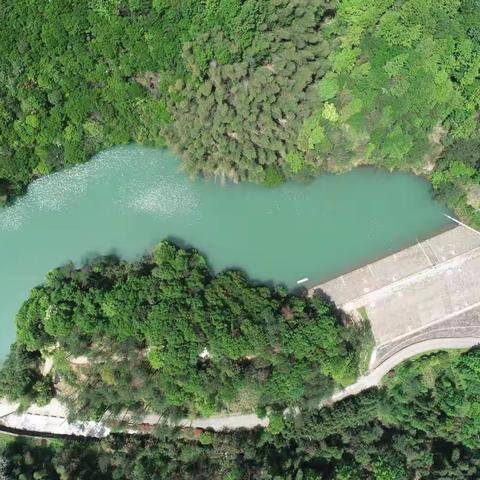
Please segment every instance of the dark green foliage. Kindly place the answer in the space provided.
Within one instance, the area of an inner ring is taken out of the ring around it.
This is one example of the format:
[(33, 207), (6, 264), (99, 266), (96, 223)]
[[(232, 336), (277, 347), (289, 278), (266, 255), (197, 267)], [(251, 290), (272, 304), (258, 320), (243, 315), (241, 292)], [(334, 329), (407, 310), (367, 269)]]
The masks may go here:
[[(72, 411), (101, 415), (107, 410), (118, 412), (125, 408), (175, 414), (209, 415), (223, 409), (253, 411), (258, 406), (269, 406), (279, 410), (307, 399), (314, 402), (329, 394), (336, 384), (345, 385), (353, 382), (358, 373), (358, 353), (365, 333), (352, 326), (342, 326), (324, 301), (286, 294), (283, 290), (251, 285), (241, 273), (227, 270), (213, 277), (204, 259), (194, 250), (182, 250), (164, 241), (146, 259), (132, 264), (113, 258), (101, 258), (79, 269), (68, 265), (48, 273), (44, 287), (35, 288), (17, 315), (18, 348), (27, 349), (38, 358), (40, 350), (53, 358), (60, 377), (73, 387), (81, 386), (73, 402)], [(88, 361), (77, 364), (71, 358), (86, 355)], [(24, 397), (24, 391), (16, 388), (13, 397)], [(15, 366), (18, 359), (12, 355), (7, 364)]]
[[(165, 101), (155, 93), (166, 89), (164, 69), (174, 69), (176, 56), (180, 53), (184, 24), (158, 22), (159, 18), (150, 6), (146, 11), (134, 11), (115, 0), (111, 2), (92, 1), (76, 2), (61, 0), (38, 2), (24, 0), (1, 2), (0, 11), (3, 26), (0, 36), (0, 55), (2, 59), (0, 70), (0, 186), (0, 193), (17, 194), (31, 179), (69, 165), (85, 161), (101, 148), (131, 141), (147, 142), (159, 145), (164, 144), (159, 130), (168, 119)], [(149, 72), (155, 72), (153, 79), (147, 78)], [(152, 93), (143, 85), (146, 81)], [(177, 14), (171, 7), (170, 15)]]
[(480, 419), (478, 415), (478, 400), (480, 393), (480, 352), (478, 348), (461, 355), (457, 353), (442, 353), (423, 357), (413, 362), (408, 362), (397, 370), (395, 377), (388, 381), (386, 391), (387, 395), (386, 400), (389, 408), (385, 413), (386, 417), (401, 425), (423, 431), (430, 436), (438, 436), (456, 443), (460, 443), (472, 448), (477, 448), (480, 440)]
[(52, 463), (52, 458), (56, 450), (55, 446), (43, 445), (39, 442), (32, 441), (29, 439), (15, 439), (7, 442), (1, 437), (0, 448), (0, 478), (5, 479), (25, 480), (29, 479), (42, 480), (50, 479), (61, 480)]
[(0, 478), (15, 480), (73, 480), (88, 479), (92, 480), (111, 479), (116, 478), (102, 470), (108, 460), (108, 455), (106, 451), (102, 452), (100, 445), (95, 442), (76, 440), (66, 443), (56, 440), (51, 441), (23, 438), (12, 439), (0, 437)]
[(3, 365), (0, 371), (0, 398), (6, 398), (10, 400), (22, 399), (24, 406), (34, 402), (40, 405), (47, 404), (54, 395), (53, 383), (50, 376), (43, 377), (39, 372), (39, 368), (41, 363), (41, 358), (39, 352), (29, 352), (25, 347), (18, 343), (14, 343), (11, 348), (10, 353)]
[[(480, 169), (478, 125), (480, 48), (480, 9), (477, 0), (338, 0), (181, 0), (5, 1), (0, 6), (0, 208), (36, 177), (88, 159), (101, 148), (133, 141), (161, 146), (167, 143), (181, 152), (190, 173), (275, 186), (292, 176), (306, 177), (318, 171), (348, 169), (359, 162), (413, 170), (430, 176), (436, 194), (470, 223), (480, 227)], [(148, 258), (133, 264), (105, 257), (78, 269), (71, 264), (49, 273), (45, 285), (33, 290), (17, 317), (18, 339), (0, 373), (0, 397), (45, 404), (55, 392), (51, 376), (40, 373), (45, 357), (52, 357), (67, 403), (76, 416), (100, 416), (106, 411), (156, 411), (171, 415), (274, 409), (268, 430), (225, 435), (203, 432), (196, 441), (189, 432), (159, 431), (156, 437), (113, 436), (100, 442), (72, 441), (45, 444), (32, 441), (0, 442), (0, 478), (39, 479), (129, 479), (181, 478), (190, 479), (473, 480), (480, 478), (480, 352), (427, 355), (397, 368), (384, 389), (369, 391), (330, 407), (306, 412), (337, 385), (346, 385), (357, 376), (363, 338), (358, 330), (340, 324), (325, 303), (250, 284), (242, 274), (232, 271), (212, 275), (201, 255), (163, 243)], [(302, 405), (303, 415), (284, 418), (281, 413), (284, 406)]]
[(435, 192), (439, 198), (450, 206), (463, 220), (476, 228), (480, 228), (480, 140), (478, 137), (472, 139), (455, 141), (446, 148), (437, 164), (437, 168), (432, 177), (432, 181)]
[(7, 0), (1, 4), (0, 70), (0, 207), (22, 191), (33, 178), (88, 159), (101, 148), (132, 141), (160, 146), (167, 144), (182, 154), (185, 167), (191, 174), (237, 181), (247, 180), (273, 186), (290, 177), (307, 178), (319, 172), (346, 170), (360, 163), (412, 170), (433, 177), (434, 186), (463, 219), (480, 226), (478, 173), (456, 176), (454, 171), (463, 154), (452, 155), (458, 146), (478, 143), (479, 72), (480, 64), (480, 11), (477, 0), (405, 0), (397, 3), (392, 0), (215, 0), (89, 1), (55, 0), (43, 2)]
[[(192, 50), (191, 55), (201, 74), (215, 57), (219, 63), (241, 60), (244, 51), (250, 47), (257, 33), (258, 23), (262, 18), (262, 1), (221, 0), (209, 2), (194, 0), (155, 0), (151, 1), (91, 0), (78, 2), (70, 0), (55, 0), (44, 2), (7, 0), (0, 5), (1, 30), (0, 35), (0, 195), (0, 206), (9, 198), (19, 193), (32, 179), (70, 165), (85, 161), (100, 149), (132, 141), (160, 146), (164, 145), (163, 127), (171, 120), (166, 101), (171, 98), (170, 87), (189, 78), (188, 63), (182, 58), (182, 50)], [(221, 42), (211, 42), (203, 48), (206, 38), (217, 38), (220, 32), (229, 43), (234, 39), (237, 46), (236, 53)]]
[[(269, 185), (272, 172), (282, 170), (285, 176), (312, 174), (319, 171), (348, 169), (362, 162), (394, 168), (407, 168), (427, 174), (433, 169), (445, 143), (478, 138), (479, 68), (480, 47), (474, 26), (480, 22), (480, 12), (472, 0), (447, 0), (439, 7), (435, 1), (406, 0), (399, 5), (389, 0), (343, 0), (337, 3), (276, 0), (265, 4), (254, 43), (236, 61), (223, 62), (213, 53), (209, 66), (195, 58), (192, 44), (185, 48), (183, 54), (194, 81), (176, 85), (173, 89), (182, 99), (172, 104), (173, 124), (166, 131), (168, 142), (181, 152), (188, 169), (197, 174), (240, 180), (251, 180)], [(226, 44), (229, 51), (236, 51), (239, 44), (214, 34), (203, 37), (203, 52), (213, 45)], [(461, 207), (464, 202), (453, 202)]]

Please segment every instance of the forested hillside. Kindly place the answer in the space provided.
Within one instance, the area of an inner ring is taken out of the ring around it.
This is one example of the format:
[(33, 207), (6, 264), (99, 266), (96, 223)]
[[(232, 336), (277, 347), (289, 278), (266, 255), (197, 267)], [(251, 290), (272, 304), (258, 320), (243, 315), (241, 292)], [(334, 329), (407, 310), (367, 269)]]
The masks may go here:
[(476, 0), (266, 0), (181, 0), (90, 0), (83, 2), (56, 0), (45, 2), (7, 0), (0, 5), (0, 58), (0, 197), (3, 202), (20, 193), (33, 178), (88, 159), (100, 149), (120, 143), (135, 142), (169, 146), (181, 154), (185, 165), (191, 173), (225, 179), (254, 181), (273, 186), (290, 177), (307, 178), (325, 171), (349, 169), (360, 163), (408, 169), (431, 176), (435, 189), (470, 222), (479, 223), (478, 136), (480, 45), (480, 11)]
[[(337, 386), (352, 383), (358, 375), (360, 358), (367, 359), (369, 352), (362, 351), (369, 332), (365, 328), (343, 323), (338, 313), (320, 298), (309, 299), (288, 293), (284, 288), (273, 289), (249, 283), (243, 274), (236, 271), (226, 271), (213, 276), (204, 258), (194, 250), (183, 250), (163, 241), (150, 256), (137, 263), (130, 263), (114, 258), (101, 258), (79, 269), (67, 265), (48, 274), (44, 286), (34, 289), (17, 315), (17, 341), (0, 373), (0, 397), (31, 402), (46, 403), (56, 391), (75, 415), (100, 418), (107, 410), (116, 414), (127, 408), (135, 412), (154, 412), (172, 416), (185, 415), (208, 416), (220, 411), (265, 413), (266, 408), (281, 411), (286, 407), (309, 403), (316, 404)], [(42, 364), (49, 356), (53, 361), (54, 369), (46, 377), (40, 374)], [(53, 378), (61, 379), (54, 389)]]
[(365, 392), (335, 405), (282, 421), (279, 417), (266, 431), (240, 432), (228, 434), (159, 428), (154, 436), (127, 436), (115, 435), (100, 441), (67, 440), (44, 443), (20, 440), (0, 443), (0, 471), (8, 478), (62, 479), (151, 480), (156, 479), (267, 480), (477, 480), (480, 475), (480, 466), (478, 400), (480, 392), (480, 355), (478, 349), (465, 353), (441, 353), (428, 355), (400, 367), (387, 380), (385, 389)]

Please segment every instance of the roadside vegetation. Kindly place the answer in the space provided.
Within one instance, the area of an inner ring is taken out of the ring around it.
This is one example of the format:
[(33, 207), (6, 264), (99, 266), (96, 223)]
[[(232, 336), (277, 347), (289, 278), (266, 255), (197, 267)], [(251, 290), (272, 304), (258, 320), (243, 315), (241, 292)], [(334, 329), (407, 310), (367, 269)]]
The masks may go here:
[(33, 178), (89, 159), (96, 151), (117, 144), (133, 142), (171, 147), (180, 154), (189, 173), (238, 181), (246, 180), (276, 186), (287, 178), (305, 178), (327, 171), (345, 171), (360, 163), (409, 170), (431, 177), (436, 192), (466, 220), (479, 226), (479, 124), (480, 13), (476, 0), (330, 0), (217, 0), (213, 1), (133, 0), (86, 1), (54, 0), (49, 2), (3, 1), (0, 11), (3, 27), (0, 37), (0, 201), (5, 202), (22, 192)]
[(440, 353), (427, 355), (398, 367), (387, 379), (385, 387), (380, 390), (371, 390), (320, 410), (303, 411), (301, 415), (283, 420), (280, 415), (266, 430), (225, 433), (159, 428), (151, 435), (126, 436), (114, 434), (103, 440), (82, 440), (48, 441), (18, 439), (0, 443), (0, 463), (5, 479), (56, 479), (149, 480), (166, 478), (228, 480), (412, 480), (477, 480), (480, 475), (478, 397), (480, 393), (480, 351), (475, 349), (465, 353)]
[[(17, 315), (17, 340), (0, 374), (0, 395), (15, 400), (46, 402), (54, 392), (53, 379), (57, 376), (57, 393), (70, 407), (72, 414), (98, 418), (108, 411), (114, 413), (129, 409), (136, 413), (148, 411), (173, 416), (187, 415), (208, 416), (221, 411), (244, 411), (264, 413), (266, 408), (282, 411), (285, 407), (317, 402), (331, 393), (334, 388), (354, 383), (359, 371), (359, 356), (364, 338), (368, 339), (368, 329), (344, 323), (322, 299), (289, 294), (282, 286), (273, 289), (251, 283), (239, 271), (224, 271), (214, 276), (198, 251), (180, 249), (167, 242), (161, 242), (150, 255), (133, 264), (111, 257), (100, 258), (78, 269), (69, 264), (49, 273), (43, 286), (34, 289)], [(39, 373), (48, 357), (53, 361), (53, 369), (43, 376)]]

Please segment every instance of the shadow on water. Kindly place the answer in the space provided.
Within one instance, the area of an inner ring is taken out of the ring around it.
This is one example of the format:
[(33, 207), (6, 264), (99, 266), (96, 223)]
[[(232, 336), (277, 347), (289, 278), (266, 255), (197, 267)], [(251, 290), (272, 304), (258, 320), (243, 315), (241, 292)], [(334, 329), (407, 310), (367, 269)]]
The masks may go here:
[[(178, 236), (172, 235), (168, 235), (170, 236), (165, 237), (165, 239), (160, 240), (154, 245), (156, 245), (162, 241), (165, 240), (179, 248), (186, 250), (190, 250), (193, 249), (197, 250), (195, 246), (184, 239)], [(208, 266), (209, 264), (209, 268), (211, 268), (207, 256), (201, 252), (199, 252), (207, 261)]]
[(14, 337), (13, 317), (31, 288), (43, 282), (45, 273), (72, 259), (81, 267), (106, 255), (135, 263), (150, 253), (155, 245), (165, 239), (185, 250), (196, 246), (213, 274), (227, 270), (239, 271), (254, 284), (305, 295), (304, 285), (296, 284), (299, 278), (308, 277), (317, 284), (327, 277), (332, 277), (368, 262), (375, 256), (431, 233), (445, 224), (444, 208), (433, 201), (427, 183), (405, 174), (359, 169), (346, 175), (326, 175), (320, 178), (302, 178), (272, 190), (250, 185), (217, 185), (201, 180), (192, 183), (179, 169), (178, 158), (164, 150), (127, 146), (106, 151), (88, 163), (39, 180), (7, 215), (0, 215), (0, 260), (4, 277), (0, 299), (2, 306), (0, 314), (0, 359)]
[(105, 253), (101, 253), (97, 251), (91, 251), (82, 256), (78, 264), (79, 267), (82, 268), (90, 264), (94, 263), (100, 259), (111, 260), (119, 260), (123, 258), (116, 248), (111, 248)]
[(257, 280), (251, 277), (245, 268), (243, 268), (234, 264), (226, 268), (219, 270), (214, 269), (208, 255), (204, 252), (199, 250), (192, 244), (180, 237), (176, 236), (168, 236), (164, 239), (177, 247), (186, 250), (194, 249), (205, 259), (208, 269), (214, 275), (224, 272), (231, 271), (238, 272), (252, 285), (256, 287), (263, 286), (273, 290), (277, 288), (284, 288), (295, 294), (305, 296), (307, 295), (307, 290), (303, 287), (294, 289), (290, 289), (283, 283), (272, 280)]

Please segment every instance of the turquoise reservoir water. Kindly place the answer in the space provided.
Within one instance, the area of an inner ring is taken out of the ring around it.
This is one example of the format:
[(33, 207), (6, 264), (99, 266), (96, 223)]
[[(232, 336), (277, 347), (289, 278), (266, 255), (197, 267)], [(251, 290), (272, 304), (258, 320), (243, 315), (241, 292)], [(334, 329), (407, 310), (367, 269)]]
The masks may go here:
[(32, 184), (27, 195), (8, 208), (0, 211), (0, 330), (0, 359), (14, 339), (14, 315), (33, 287), (42, 283), (45, 273), (69, 260), (79, 263), (94, 255), (115, 253), (130, 259), (138, 257), (160, 240), (168, 237), (194, 246), (206, 255), (215, 271), (232, 266), (243, 269), (255, 280), (281, 282), (292, 288), (298, 279), (308, 277), (307, 286), (369, 261), (447, 226), (443, 207), (432, 200), (429, 184), (420, 178), (402, 173), (389, 173), (372, 169), (358, 169), (348, 174), (323, 176), (306, 185), (290, 183), (273, 190), (249, 184), (226, 185), (200, 180), (193, 182), (179, 170), (179, 160), (165, 151), (129, 146), (103, 152), (87, 164), (40, 179)]

